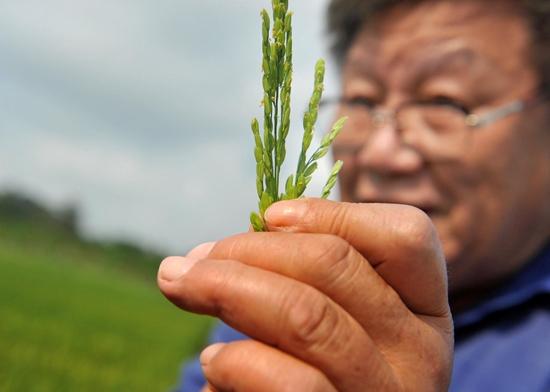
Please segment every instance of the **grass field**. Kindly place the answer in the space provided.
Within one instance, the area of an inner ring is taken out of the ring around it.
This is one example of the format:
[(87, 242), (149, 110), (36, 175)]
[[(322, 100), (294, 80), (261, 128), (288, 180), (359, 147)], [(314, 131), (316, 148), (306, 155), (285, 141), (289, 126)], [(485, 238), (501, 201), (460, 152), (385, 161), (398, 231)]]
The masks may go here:
[[(177, 381), (182, 360), (191, 355), (201, 346), (211, 321), (205, 318), (183, 313), (165, 300), (154, 284), (154, 276), (144, 276), (143, 267), (140, 273), (130, 273), (117, 264), (113, 251), (61, 240), (62, 236), (26, 231), (38, 237), (36, 241), (14, 234), (0, 220), (0, 391), (166, 391)], [(113, 267), (106, 263), (103, 259), (112, 260)]]

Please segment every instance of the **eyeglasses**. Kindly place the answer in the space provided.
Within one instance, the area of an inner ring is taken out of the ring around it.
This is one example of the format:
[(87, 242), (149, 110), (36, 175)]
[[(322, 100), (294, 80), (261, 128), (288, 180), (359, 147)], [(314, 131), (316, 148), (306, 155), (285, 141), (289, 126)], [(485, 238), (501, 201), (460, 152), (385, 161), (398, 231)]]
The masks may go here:
[(413, 101), (405, 102), (393, 110), (380, 108), (367, 98), (339, 98), (321, 101), (321, 108), (323, 112), (332, 112), (335, 117), (348, 116), (348, 121), (340, 137), (341, 142), (335, 147), (335, 155), (355, 153), (359, 149), (368, 141), (373, 132), (387, 124), (393, 124), (401, 134), (404, 143), (416, 146), (433, 159), (447, 159), (458, 158), (465, 150), (470, 139), (470, 135), (474, 129), (485, 127), (509, 116), (523, 111), (533, 104), (534, 100), (515, 100), (486, 112), (473, 112), (463, 105), (447, 98), (439, 98), (423, 101)]

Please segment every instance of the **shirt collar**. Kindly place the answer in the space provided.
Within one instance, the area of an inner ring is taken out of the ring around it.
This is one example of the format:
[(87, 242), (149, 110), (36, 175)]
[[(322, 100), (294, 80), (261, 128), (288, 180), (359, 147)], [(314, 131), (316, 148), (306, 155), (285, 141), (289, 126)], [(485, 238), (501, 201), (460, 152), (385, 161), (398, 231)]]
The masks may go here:
[(455, 329), (471, 325), (480, 321), (490, 314), (522, 304), (539, 294), (550, 293), (550, 244), (547, 244), (522, 270), (485, 300), (470, 310), (460, 313), (454, 315), (454, 321)]

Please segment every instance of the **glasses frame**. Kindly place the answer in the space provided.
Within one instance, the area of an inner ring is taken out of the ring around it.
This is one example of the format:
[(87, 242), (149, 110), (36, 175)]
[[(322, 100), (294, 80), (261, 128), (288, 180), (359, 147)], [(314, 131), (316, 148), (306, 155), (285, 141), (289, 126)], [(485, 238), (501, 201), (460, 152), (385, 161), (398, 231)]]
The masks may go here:
[[(538, 101), (538, 99), (517, 99), (483, 113), (472, 112), (464, 106), (455, 105), (455, 110), (463, 112), (464, 116), (464, 123), (467, 128), (480, 128), (485, 127), (509, 116), (513, 114), (520, 113), (524, 111)], [(425, 101), (406, 101), (394, 109), (371, 108), (364, 102), (364, 109), (370, 112), (373, 118), (373, 125), (377, 128), (391, 121), (395, 122), (399, 112), (408, 107), (415, 106), (419, 106), (433, 104)], [(320, 102), (320, 107), (332, 104), (349, 104), (351, 100), (339, 96), (339, 98), (325, 99)], [(354, 102), (354, 105), (361, 105), (357, 102)]]

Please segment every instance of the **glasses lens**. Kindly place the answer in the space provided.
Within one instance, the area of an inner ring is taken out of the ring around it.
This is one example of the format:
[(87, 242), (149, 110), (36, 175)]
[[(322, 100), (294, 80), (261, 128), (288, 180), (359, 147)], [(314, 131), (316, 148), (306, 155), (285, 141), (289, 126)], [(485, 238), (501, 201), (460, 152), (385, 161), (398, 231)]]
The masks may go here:
[[(401, 107), (397, 113), (396, 124), (404, 142), (419, 149), (428, 157), (435, 160), (458, 159), (467, 147), (469, 130), (466, 125), (466, 115), (463, 111), (452, 105), (415, 103)], [(383, 113), (366, 106), (350, 103), (338, 103), (334, 102), (321, 105), (320, 117), (323, 121), (323, 130), (328, 131), (333, 123), (339, 118), (344, 116), (348, 117), (346, 124), (334, 144), (334, 155), (339, 159), (344, 159), (346, 155), (352, 155), (365, 144), (376, 129), (385, 123), (376, 116)]]
[[(419, 141), (414, 144), (424, 148), (426, 154), (436, 158), (458, 158), (467, 146), (469, 130), (466, 125), (466, 116), (464, 112), (455, 107), (450, 105), (431, 104), (416, 104), (410, 106), (404, 107), (399, 116), (400, 123), (403, 128), (402, 132), (414, 134), (409, 137)], [(405, 140), (408, 135), (404, 135)]]
[(425, 126), (440, 137), (444, 137), (451, 136), (457, 133), (462, 133), (465, 129), (465, 117), (464, 113), (450, 106), (440, 105), (420, 105), (415, 107), (415, 111), (417, 111)]

